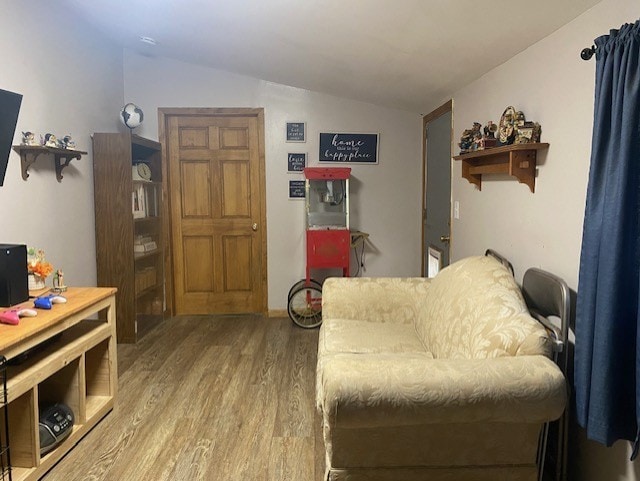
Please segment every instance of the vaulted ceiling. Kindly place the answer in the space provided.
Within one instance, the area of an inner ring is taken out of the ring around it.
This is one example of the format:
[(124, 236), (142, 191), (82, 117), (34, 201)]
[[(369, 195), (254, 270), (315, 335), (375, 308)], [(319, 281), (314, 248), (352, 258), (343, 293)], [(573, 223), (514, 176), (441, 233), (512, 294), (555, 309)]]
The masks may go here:
[[(105, 33), (118, 45), (148, 55), (168, 57), (283, 84), (425, 114), (447, 100), (454, 92), (567, 23), (601, 0), (487, 0), (483, 2), (472, 0), (73, 0), (61, 0), (68, 13), (79, 16)], [(153, 38), (157, 43), (154, 47), (139, 40), (141, 36)], [(585, 33), (585, 47), (593, 40)]]

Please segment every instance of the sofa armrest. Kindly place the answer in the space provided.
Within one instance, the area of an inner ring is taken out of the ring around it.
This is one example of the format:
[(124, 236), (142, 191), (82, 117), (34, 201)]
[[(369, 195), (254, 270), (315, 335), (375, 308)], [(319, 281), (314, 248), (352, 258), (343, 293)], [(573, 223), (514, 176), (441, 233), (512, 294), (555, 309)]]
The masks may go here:
[(505, 422), (522, 423), (541, 423), (557, 419), (563, 412), (566, 401), (566, 383), (560, 369), (551, 361), (543, 356), (522, 356), (475, 360), (422, 360), (395, 354), (356, 355), (344, 354), (325, 360), (319, 380), (322, 384), (322, 399), (318, 400), (326, 422), (340, 428), (352, 428), (453, 423)]
[(423, 297), (430, 284), (430, 279), (424, 278), (329, 278), (324, 282), (322, 294), (322, 314), (325, 319), (336, 318), (362, 320), (372, 322), (388, 322), (413, 323), (418, 311), (418, 303)]

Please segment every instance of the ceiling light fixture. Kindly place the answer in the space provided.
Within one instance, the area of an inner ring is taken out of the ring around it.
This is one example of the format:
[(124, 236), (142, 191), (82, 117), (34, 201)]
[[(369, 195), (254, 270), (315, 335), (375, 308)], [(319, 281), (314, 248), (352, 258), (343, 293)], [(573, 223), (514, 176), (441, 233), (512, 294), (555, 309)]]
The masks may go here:
[(157, 44), (156, 40), (150, 37), (146, 36), (140, 36), (139, 39), (141, 42), (149, 45), (156, 46)]

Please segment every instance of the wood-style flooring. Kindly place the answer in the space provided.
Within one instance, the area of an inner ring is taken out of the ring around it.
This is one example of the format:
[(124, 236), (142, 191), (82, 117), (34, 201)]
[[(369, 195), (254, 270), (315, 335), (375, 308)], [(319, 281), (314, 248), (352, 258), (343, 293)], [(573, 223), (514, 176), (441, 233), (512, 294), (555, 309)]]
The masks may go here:
[(271, 319), (249, 316), (199, 316), (174, 318), (164, 321), (135, 345), (118, 345), (119, 391), (115, 408), (64, 458), (41, 479), (45, 481), (107, 480), (114, 481), (194, 481), (198, 480), (245, 481), (321, 481), (324, 473), (324, 455), (320, 419), (314, 408), (315, 371), (318, 331), (298, 328), (287, 319)]

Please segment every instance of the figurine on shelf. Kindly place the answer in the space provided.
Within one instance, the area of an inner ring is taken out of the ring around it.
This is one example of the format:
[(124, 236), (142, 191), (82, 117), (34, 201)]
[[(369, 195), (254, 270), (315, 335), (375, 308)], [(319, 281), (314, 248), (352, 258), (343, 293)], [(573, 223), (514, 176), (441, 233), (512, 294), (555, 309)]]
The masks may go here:
[(495, 136), (498, 126), (489, 120), (483, 129), (484, 134), (480, 141), (478, 145), (478, 150), (482, 150), (495, 147), (498, 145), (498, 140)]
[(76, 144), (74, 140), (72, 139), (71, 135), (68, 135), (64, 136), (62, 141), (65, 149), (74, 150), (76, 149)]
[(34, 133), (29, 131), (25, 132), (22, 132), (22, 145), (30, 146), (34, 146), (39, 145)]
[(522, 126), (518, 127), (516, 131), (516, 135), (514, 143), (518, 144), (527, 143), (536, 143), (540, 141), (541, 129), (540, 124), (529, 121), (526, 121)]
[(47, 133), (44, 138), (44, 142), (43, 145), (47, 147), (57, 148), (59, 147), (58, 142), (58, 141), (55, 135), (50, 133)]
[(495, 134), (498, 128), (497, 124), (493, 123), (492, 121), (488, 121), (486, 125), (485, 125), (483, 129), (484, 133), (484, 138), (487, 139), (495, 139)]
[(53, 280), (53, 291), (59, 293), (67, 291), (67, 287), (64, 283), (64, 275), (62, 270), (58, 269), (55, 274)]
[(474, 122), (472, 129), (465, 129), (461, 137), (460, 143), (458, 144), (461, 149), (461, 153), (465, 153), (477, 150), (482, 137), (481, 129), (482, 125), (478, 122)]

